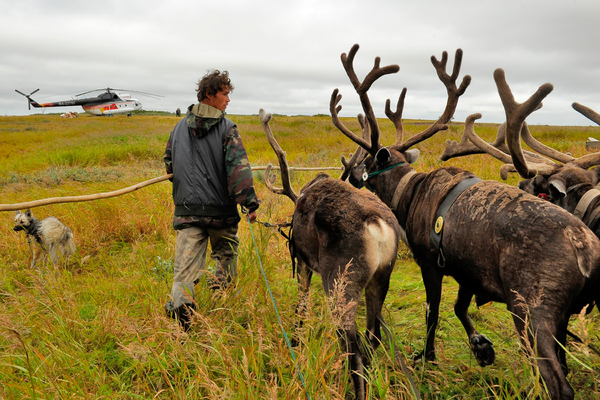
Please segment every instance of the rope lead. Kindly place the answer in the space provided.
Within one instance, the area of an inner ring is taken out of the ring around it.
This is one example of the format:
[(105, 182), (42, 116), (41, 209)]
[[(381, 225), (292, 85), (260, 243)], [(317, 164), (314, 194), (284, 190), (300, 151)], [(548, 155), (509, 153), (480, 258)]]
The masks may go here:
[[(259, 264), (265, 283), (273, 304), (278, 320), (281, 329), (285, 339), (291, 355), (293, 361), (296, 362), (296, 358), (289, 339), (287, 334), (283, 326), (282, 322), (275, 300), (272, 292), (270, 288), (266, 274), (264, 270), (260, 255), (259, 254), (258, 247), (252, 229), (250, 220), (248, 215), (246, 213), (246, 217), (258, 260)], [(298, 369), (298, 373), (305, 393), (308, 400), (312, 399), (307, 391), (305, 381), (302, 372)]]

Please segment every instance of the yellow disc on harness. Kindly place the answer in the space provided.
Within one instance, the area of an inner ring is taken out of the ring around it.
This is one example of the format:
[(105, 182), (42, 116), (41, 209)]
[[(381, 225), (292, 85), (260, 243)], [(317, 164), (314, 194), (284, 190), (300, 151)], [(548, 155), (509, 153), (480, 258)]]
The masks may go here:
[(436, 221), (434, 229), (436, 234), (439, 234), (441, 231), (443, 227), (444, 221), (442, 216), (439, 216)]

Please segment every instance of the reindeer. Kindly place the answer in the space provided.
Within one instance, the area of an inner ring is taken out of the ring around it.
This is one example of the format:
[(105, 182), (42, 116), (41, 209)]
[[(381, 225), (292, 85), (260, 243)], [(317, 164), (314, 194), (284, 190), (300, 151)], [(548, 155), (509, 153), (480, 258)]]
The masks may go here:
[[(529, 163), (522, 168), (534, 171), (537, 175), (533, 178), (525, 179), (518, 184), (520, 188), (534, 195), (543, 197), (577, 216), (600, 237), (600, 191), (596, 187), (600, 181), (600, 168), (592, 168), (600, 165), (600, 151), (577, 158), (558, 152), (530, 137), (527, 143), (536, 151), (556, 162), (549, 162), (539, 165)], [(600, 125), (600, 115), (593, 110), (578, 103), (573, 103), (572, 107), (592, 121)]]
[[(447, 141), (442, 160), (471, 154), (486, 153), (505, 163), (501, 170), (501, 176), (505, 181), (509, 172), (517, 172), (525, 179), (518, 183), (519, 188), (535, 196), (548, 200), (580, 218), (596, 235), (600, 238), (600, 191), (596, 187), (600, 181), (600, 168), (592, 168), (600, 165), (600, 152), (590, 154), (577, 158), (564, 154), (541, 143), (532, 136), (525, 121), (520, 131), (524, 142), (533, 150), (540, 154), (523, 151), (519, 145), (509, 149), (506, 145), (505, 123), (499, 129), (497, 139), (492, 143), (487, 143), (476, 134), (472, 126), (466, 130), (460, 143)], [(594, 122), (600, 124), (600, 115), (591, 109), (578, 103), (573, 103), (572, 107)], [(515, 137), (511, 139), (514, 144), (520, 141), (519, 131), (513, 131)], [(502, 93), (511, 91), (506, 84)], [(508, 93), (503, 97), (509, 99), (512, 94)]]
[(366, 336), (372, 348), (376, 350), (381, 340), (380, 326), (383, 320), (381, 310), (388, 291), (390, 278), (395, 262), (399, 245), (400, 227), (393, 213), (375, 196), (370, 193), (356, 189), (343, 180), (333, 178), (321, 172), (296, 195), (290, 184), (289, 170), (284, 152), (275, 139), (269, 125), (271, 116), (261, 109), (259, 115), (261, 123), (268, 139), (278, 158), (282, 180), (282, 188), (273, 187), (274, 178), (270, 174), (272, 164), (268, 165), (265, 175), (265, 183), (272, 192), (287, 195), (295, 204), (289, 246), (293, 264), (297, 268), (300, 297), (296, 312), (301, 318), (305, 313), (312, 273), (320, 273), (325, 291), (330, 297), (339, 285), (345, 286), (336, 308), (343, 311), (339, 322), (338, 331), (342, 344), (349, 357), (356, 398), (365, 399), (366, 394), (365, 367), (367, 361), (361, 349), (355, 321), (358, 304), (363, 291), (365, 291), (367, 315)]
[[(569, 316), (579, 312), (598, 292), (598, 277), (600, 273), (600, 241), (581, 221), (558, 207), (506, 184), (494, 181), (481, 181), (470, 172), (456, 167), (439, 168), (429, 173), (419, 173), (410, 165), (417, 159), (419, 152), (411, 147), (446, 129), (460, 97), (470, 83), (470, 77), (466, 75), (458, 88), (456, 84), (463, 53), (457, 49), (452, 75), (446, 73), (447, 53), (443, 53), (441, 61), (432, 56), (431, 61), (448, 94), (446, 107), (439, 119), (423, 131), (403, 142), (402, 112), (406, 89), (402, 90), (396, 111), (392, 112), (389, 99), (384, 110), (396, 129), (396, 142), (385, 148), (379, 142), (380, 133), (367, 92), (372, 83), (381, 76), (399, 71), (399, 66), (380, 67), (380, 58), (361, 84), (353, 70), (353, 60), (359, 48), (355, 44), (348, 54), (341, 54), (342, 63), (359, 97), (371, 131), (370, 144), (343, 125), (338, 116), (341, 96), (336, 88), (331, 96), (330, 109), (334, 125), (369, 154), (364, 162), (355, 167), (355, 177), (364, 170), (364, 183), (393, 210), (405, 234), (403, 238), (421, 269), (427, 297), (427, 331), (425, 349), (420, 356), (429, 361), (435, 360), (434, 338), (438, 320), (443, 276), (451, 276), (460, 284), (454, 310), (466, 331), (473, 354), (481, 366), (492, 364), (496, 356), (491, 341), (477, 331), (466, 312), (474, 295), (478, 306), (490, 301), (506, 303), (522, 342), (534, 344), (538, 366), (552, 399), (572, 399), (575, 395), (560, 364), (567, 365), (560, 345), (564, 344)], [(507, 121), (507, 132), (522, 129), (519, 121), (534, 110), (551, 89), (551, 85), (543, 85), (524, 105), (513, 104), (517, 117)]]

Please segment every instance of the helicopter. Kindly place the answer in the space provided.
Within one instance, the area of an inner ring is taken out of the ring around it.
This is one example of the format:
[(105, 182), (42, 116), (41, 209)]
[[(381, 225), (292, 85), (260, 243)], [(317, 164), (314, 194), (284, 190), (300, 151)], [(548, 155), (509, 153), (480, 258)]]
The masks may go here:
[(30, 97), (41, 89), (37, 88), (28, 95), (20, 91), (15, 89), (16, 92), (26, 97), (28, 101), (28, 109), (35, 108), (75, 106), (81, 106), (86, 113), (99, 116), (111, 116), (117, 114), (127, 114), (129, 117), (133, 111), (140, 110), (142, 106), (141, 102), (136, 99), (131, 98), (130, 94), (120, 93), (120, 91), (127, 91), (140, 94), (151, 97), (159, 98), (164, 96), (154, 94), (124, 89), (107, 88), (91, 90), (74, 96), (76, 97), (95, 92), (102, 91), (104, 92), (95, 97), (90, 97), (46, 103), (38, 103)]

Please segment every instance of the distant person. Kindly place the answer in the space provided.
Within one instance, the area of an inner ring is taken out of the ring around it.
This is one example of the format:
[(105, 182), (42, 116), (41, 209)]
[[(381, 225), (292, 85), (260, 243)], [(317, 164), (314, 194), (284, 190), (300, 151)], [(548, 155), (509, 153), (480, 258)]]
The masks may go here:
[(179, 117), (181, 116), (181, 110), (182, 109), (178, 108), (176, 110), (176, 116)]
[(260, 202), (255, 193), (251, 168), (241, 137), (235, 124), (225, 117), (225, 110), (230, 100), (229, 95), (234, 88), (227, 71), (211, 70), (198, 83), (197, 92), (198, 104), (189, 105), (186, 116), (174, 127), (167, 144), (164, 159), (167, 173), (173, 173), (174, 228), (177, 232), (174, 262), (174, 279), (170, 299), (166, 305), (167, 315), (177, 319), (184, 330), (189, 330), (191, 309), (195, 309), (194, 300), (194, 289), (205, 269), (207, 248), (209, 240), (212, 248), (211, 256), (216, 262), (215, 275), (210, 279), (211, 289), (226, 290), (237, 276), (237, 252), (239, 241), (237, 234), (240, 217), (237, 207), (238, 203), (248, 215), (250, 222), (254, 222)]

